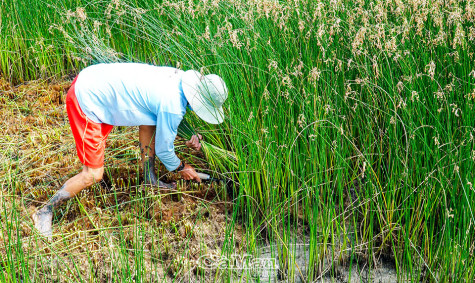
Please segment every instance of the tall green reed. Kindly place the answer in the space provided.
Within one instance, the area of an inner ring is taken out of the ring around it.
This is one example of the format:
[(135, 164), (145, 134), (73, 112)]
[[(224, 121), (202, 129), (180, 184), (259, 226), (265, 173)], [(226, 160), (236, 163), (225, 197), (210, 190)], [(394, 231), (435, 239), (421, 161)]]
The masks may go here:
[(432, 281), (473, 279), (474, 215), (474, 162), (473, 95), (474, 67), (471, 59), (473, 51), (473, 16), (470, 12), (471, 2), (444, 3), (344, 1), (222, 1), (154, 2), (150, 1), (120, 2), (97, 2), (67, 1), (29, 5), (4, 0), (1, 27), (4, 32), (0, 46), (2, 75), (11, 79), (20, 80), (77, 72), (81, 66), (96, 62), (139, 61), (218, 73), (224, 78), (230, 90), (226, 123), (218, 127), (193, 122), (222, 148), (236, 153), (237, 167), (230, 170), (239, 184), (239, 196), (236, 200), (236, 214), (245, 218), (249, 250), (254, 250), (266, 239), (277, 243), (281, 263), (293, 258), (289, 254), (302, 225), (309, 231), (299, 239), (309, 243), (311, 252), (308, 277), (319, 277), (323, 258), (351, 249), (353, 259), (376, 264), (383, 255), (395, 263), (400, 275)]

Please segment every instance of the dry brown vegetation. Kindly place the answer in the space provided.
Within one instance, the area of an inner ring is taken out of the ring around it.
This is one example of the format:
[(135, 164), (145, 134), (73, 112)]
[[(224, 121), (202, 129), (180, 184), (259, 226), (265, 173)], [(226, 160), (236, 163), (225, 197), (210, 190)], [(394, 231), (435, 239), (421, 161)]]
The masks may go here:
[[(109, 138), (106, 153), (106, 173), (102, 182), (82, 192), (55, 213), (53, 240), (49, 242), (39, 236), (33, 227), (30, 215), (68, 179), (82, 168), (77, 158), (73, 139), (70, 131), (64, 103), (64, 95), (71, 81), (54, 82), (35, 81), (13, 86), (0, 78), (1, 129), (0, 142), (0, 158), (1, 162), (0, 181), (2, 185), (0, 192), (0, 219), (1, 233), (0, 242), (2, 258), (19, 256), (12, 248), (21, 240), (23, 251), (21, 262), (27, 263), (31, 279), (36, 281), (92, 279), (104, 281), (127, 276), (114, 267), (119, 262), (129, 264), (132, 274), (143, 273), (141, 279), (148, 281), (176, 278), (184, 282), (200, 273), (206, 277), (215, 271), (198, 269), (197, 259), (204, 254), (220, 254), (225, 237), (226, 222), (230, 221), (231, 202), (227, 201), (221, 184), (201, 185), (178, 181), (178, 190), (161, 189), (141, 185), (141, 172), (137, 142), (137, 129), (133, 127), (114, 129)], [(233, 231), (236, 250), (241, 250), (242, 228), (236, 223)], [(161, 177), (167, 181), (175, 180), (176, 176), (168, 174)], [(138, 260), (145, 270), (135, 271), (134, 266)], [(197, 158), (194, 162), (201, 166), (206, 165)], [(183, 153), (182, 141), (177, 146)], [(166, 172), (162, 164), (159, 172)]]

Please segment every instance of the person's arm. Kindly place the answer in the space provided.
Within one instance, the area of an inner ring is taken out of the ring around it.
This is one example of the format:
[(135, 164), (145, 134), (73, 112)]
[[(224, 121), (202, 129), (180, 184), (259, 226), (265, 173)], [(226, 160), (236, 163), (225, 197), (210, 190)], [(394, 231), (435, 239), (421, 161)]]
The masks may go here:
[[(174, 141), (177, 135), (178, 126), (182, 119), (179, 115), (163, 112), (157, 114), (157, 121), (155, 145), (155, 152), (157, 156), (169, 171), (174, 171), (180, 166), (181, 162), (179, 158), (176, 155), (174, 147)], [(199, 182), (201, 181), (193, 167), (187, 164), (184, 164), (184, 169), (179, 172), (184, 179), (187, 180), (193, 179)]]
[(183, 161), (180, 163), (179, 168), (180, 170), (178, 171), (183, 179), (188, 180), (194, 180), (200, 182), (201, 182), (201, 180), (194, 168), (191, 165), (187, 164)]
[(174, 148), (174, 141), (176, 137), (178, 124), (180, 123), (181, 118), (179, 115), (163, 112), (157, 114), (156, 134), (155, 141), (155, 153), (160, 160), (165, 166), (167, 170), (174, 171), (180, 164), (180, 159), (176, 156)]

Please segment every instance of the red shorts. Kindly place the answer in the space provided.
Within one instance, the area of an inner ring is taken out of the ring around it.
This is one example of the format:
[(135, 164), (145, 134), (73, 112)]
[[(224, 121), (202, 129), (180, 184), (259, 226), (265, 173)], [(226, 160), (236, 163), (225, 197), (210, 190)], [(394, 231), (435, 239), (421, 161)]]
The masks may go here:
[(66, 107), (71, 128), (75, 140), (78, 157), (83, 164), (91, 168), (99, 168), (103, 166), (104, 162), (105, 143), (107, 138), (113, 127), (112, 125), (101, 123), (96, 123), (86, 117), (79, 105), (75, 92), (75, 85), (77, 78), (76, 76), (66, 96)]

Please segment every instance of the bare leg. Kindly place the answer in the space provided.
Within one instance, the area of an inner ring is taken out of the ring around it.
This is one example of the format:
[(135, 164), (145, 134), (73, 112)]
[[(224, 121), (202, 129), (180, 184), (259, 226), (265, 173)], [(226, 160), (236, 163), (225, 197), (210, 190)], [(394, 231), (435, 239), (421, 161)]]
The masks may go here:
[(145, 125), (141, 125), (139, 128), (139, 148), (140, 146), (144, 175), (144, 184), (150, 184), (154, 186), (160, 185), (158, 187), (172, 188), (176, 187), (172, 184), (168, 184), (158, 180), (157, 176), (155, 173), (155, 134), (156, 126)]
[(35, 213), (32, 217), (36, 227), (41, 234), (50, 238), (52, 235), (52, 220), (54, 209), (77, 194), (85, 188), (101, 180), (103, 173), (103, 167), (95, 169), (90, 168), (84, 165), (82, 172), (69, 179), (53, 197), (49, 201), (48, 203)]
[(157, 177), (155, 173), (154, 162), (155, 164), (155, 151), (154, 147), (155, 141), (155, 133), (156, 127), (154, 126), (143, 125), (139, 127), (139, 145), (141, 152), (141, 156), (144, 173), (144, 180), (145, 184), (150, 184), (156, 186), (158, 182)]

